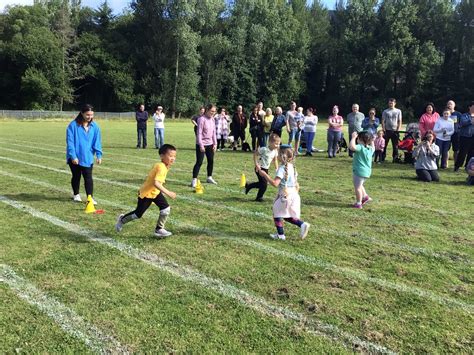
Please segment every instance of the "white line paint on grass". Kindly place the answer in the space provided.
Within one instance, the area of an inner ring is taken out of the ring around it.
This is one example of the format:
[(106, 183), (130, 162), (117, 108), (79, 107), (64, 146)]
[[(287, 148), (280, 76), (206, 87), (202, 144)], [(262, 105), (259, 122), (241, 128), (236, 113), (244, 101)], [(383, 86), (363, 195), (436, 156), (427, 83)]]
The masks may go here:
[(16, 274), (14, 270), (8, 265), (0, 264), (0, 282), (4, 283), (10, 287), (18, 296), (29, 304), (35, 306), (49, 317), (54, 320), (57, 325), (67, 333), (77, 338), (86, 344), (92, 351), (104, 354), (116, 353), (125, 354), (129, 353), (128, 349), (111, 336), (104, 333), (94, 326), (90, 324), (68, 307), (36, 288), (33, 284)]
[[(180, 222), (173, 218), (169, 218), (169, 222), (177, 226), (186, 228), (200, 234), (204, 234), (213, 237), (222, 238), (243, 245), (249, 246), (256, 249), (270, 254), (279, 256), (329, 271), (351, 277), (364, 282), (371, 283), (384, 288), (393, 290), (400, 292), (412, 294), (420, 298), (425, 299), (447, 306), (453, 306), (461, 308), (467, 312), (472, 313), (474, 309), (473, 305), (448, 297), (441, 296), (433, 292), (416, 287), (369, 276), (365, 273), (355, 269), (344, 267), (340, 267), (323, 260), (301, 254), (281, 250), (248, 238), (240, 238), (207, 228), (197, 226), (187, 223)], [(127, 206), (113, 202), (101, 199), (101, 203), (115, 207), (122, 211), (123, 208), (134, 209), (134, 206)], [(12, 174), (6, 173), (0, 171), (0, 174), (9, 176), (35, 184), (34, 180)], [(52, 185), (43, 182), (41, 186), (53, 189), (61, 190)]]
[[(377, 238), (366, 236), (361, 233), (354, 235), (344, 232), (335, 231), (329, 228), (318, 227), (320, 231), (339, 238), (342, 237), (356, 241), (362, 240), (367, 243), (376, 244), (383, 247), (397, 248), (414, 254), (431, 257), (451, 262), (455, 262), (459, 261), (468, 264), (474, 264), (472, 261), (461, 257), (457, 255), (452, 255), (453, 257), (425, 248), (409, 246), (409, 245), (381, 240)], [(245, 216), (269, 219), (274, 218), (270, 215), (259, 211), (245, 210), (231, 206), (219, 204), (215, 202), (197, 198), (187, 195), (179, 194), (176, 199), (187, 201), (197, 205), (202, 205), (210, 207), (223, 209)], [(0, 156), (0, 159), (48, 170), (69, 175), (71, 173), (66, 170), (53, 168), (42, 165), (32, 163), (6, 157)], [(94, 180), (100, 181), (110, 185), (112, 185), (129, 188), (137, 191), (141, 186), (132, 184), (120, 182), (94, 176)]]
[(267, 316), (293, 321), (304, 325), (304, 330), (310, 333), (323, 336), (351, 347), (359, 347), (370, 352), (387, 353), (394, 353), (386, 347), (367, 341), (363, 340), (332, 325), (314, 319), (310, 319), (302, 314), (266, 301), (266, 300), (217, 279), (213, 278), (187, 267), (181, 266), (174, 262), (162, 258), (157, 255), (104, 236), (96, 232), (62, 220), (23, 204), (0, 195), (0, 201), (5, 204), (62, 228), (68, 231), (117, 250), (131, 257), (148, 264), (155, 268), (169, 273), (183, 280), (194, 283), (237, 301), (247, 307)]

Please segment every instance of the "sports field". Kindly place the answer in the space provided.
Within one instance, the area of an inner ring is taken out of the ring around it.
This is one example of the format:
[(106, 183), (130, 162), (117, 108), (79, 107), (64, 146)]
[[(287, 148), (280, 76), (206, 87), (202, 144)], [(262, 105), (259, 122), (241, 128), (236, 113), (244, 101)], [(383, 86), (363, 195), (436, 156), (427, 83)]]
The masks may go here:
[[(362, 210), (352, 209), (353, 197), (351, 163), (347, 156), (329, 160), (324, 153), (297, 159), (302, 205), (302, 219), (312, 224), (308, 237), (302, 242), (297, 227), (286, 225), (287, 241), (273, 241), (267, 236), (274, 231), (271, 209), (275, 188), (269, 187), (263, 203), (254, 202), (255, 189), (247, 197), (239, 188), (240, 175), (244, 172), (249, 182), (255, 180), (251, 153), (227, 151), (216, 153), (214, 178), (220, 183), (216, 186), (204, 185), (204, 195), (196, 195), (189, 186), (195, 157), (194, 135), (189, 121), (166, 122), (166, 142), (178, 146), (177, 161), (168, 174), (167, 188), (178, 193), (177, 200), (170, 200), (171, 212), (167, 227), (174, 235), (160, 241), (152, 236), (159, 210), (153, 205), (141, 220), (125, 225), (121, 234), (114, 231), (116, 216), (135, 207), (137, 191), (159, 154), (153, 147), (152, 126), (148, 129), (149, 149), (137, 151), (135, 122), (127, 121), (100, 121), (104, 154), (102, 166), (94, 166), (94, 197), (105, 214), (84, 214), (84, 205), (71, 202), (70, 172), (65, 160), (65, 132), (68, 121), (43, 121), (25, 122), (0, 120), (0, 353), (106, 352), (279, 353), (349, 353), (355, 351), (382, 353), (472, 353), (474, 346), (474, 229), (473, 214), (474, 188), (465, 185), (465, 172), (441, 171), (441, 183), (425, 184), (414, 180), (415, 172), (410, 166), (387, 163), (375, 166), (365, 189), (374, 200)], [(325, 149), (325, 126), (319, 125), (314, 146)], [(200, 177), (205, 179), (205, 162)]]

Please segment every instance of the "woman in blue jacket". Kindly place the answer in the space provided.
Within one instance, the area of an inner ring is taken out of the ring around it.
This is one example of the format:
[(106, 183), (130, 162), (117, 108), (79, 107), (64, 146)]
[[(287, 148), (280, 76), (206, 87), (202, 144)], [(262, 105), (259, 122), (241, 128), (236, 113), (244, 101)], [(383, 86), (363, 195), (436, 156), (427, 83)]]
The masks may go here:
[[(72, 173), (71, 185), (73, 190), (73, 200), (80, 203), (82, 200), (79, 191), (81, 174), (84, 179), (85, 189), (87, 195), (93, 195), (93, 185), (92, 172), (94, 161), (94, 153), (96, 157), (97, 164), (101, 164), (102, 160), (102, 156), (101, 135), (99, 126), (93, 121), (94, 115), (93, 107), (87, 104), (82, 107), (80, 112), (75, 119), (68, 125), (66, 134), (67, 152), (67, 161)], [(96, 203), (93, 199), (95, 205)]]

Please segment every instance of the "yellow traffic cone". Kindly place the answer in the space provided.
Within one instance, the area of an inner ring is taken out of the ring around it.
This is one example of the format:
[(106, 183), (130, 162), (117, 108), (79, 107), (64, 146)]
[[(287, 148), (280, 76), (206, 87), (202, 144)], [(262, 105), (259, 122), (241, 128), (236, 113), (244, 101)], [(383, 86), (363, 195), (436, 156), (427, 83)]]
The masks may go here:
[(86, 204), (85, 213), (95, 213), (96, 211), (95, 207), (93, 203), (92, 196), (90, 195), (88, 195)]
[(203, 194), (204, 190), (202, 185), (199, 179), (198, 178), (195, 190), (196, 195), (197, 194)]
[(246, 184), (246, 178), (244, 173), (242, 173), (240, 180), (240, 188), (245, 188)]

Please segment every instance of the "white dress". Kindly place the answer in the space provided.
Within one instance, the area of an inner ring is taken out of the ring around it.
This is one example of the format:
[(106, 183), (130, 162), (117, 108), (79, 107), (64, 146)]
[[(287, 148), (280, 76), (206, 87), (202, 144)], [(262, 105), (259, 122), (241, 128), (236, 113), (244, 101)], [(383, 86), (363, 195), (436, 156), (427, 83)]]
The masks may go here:
[(295, 174), (295, 170), (293, 164), (289, 163), (288, 166), (287, 178), (285, 180), (285, 166), (283, 165), (279, 167), (276, 174), (281, 180), (278, 193), (274, 201), (273, 208), (273, 214), (274, 218), (293, 218), (300, 219), (301, 209), (300, 210), (301, 202), (299, 194), (297, 190), (297, 174)]

